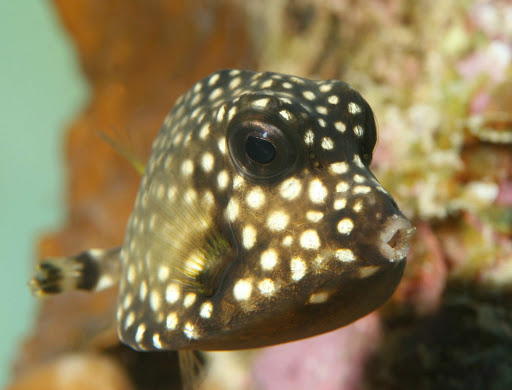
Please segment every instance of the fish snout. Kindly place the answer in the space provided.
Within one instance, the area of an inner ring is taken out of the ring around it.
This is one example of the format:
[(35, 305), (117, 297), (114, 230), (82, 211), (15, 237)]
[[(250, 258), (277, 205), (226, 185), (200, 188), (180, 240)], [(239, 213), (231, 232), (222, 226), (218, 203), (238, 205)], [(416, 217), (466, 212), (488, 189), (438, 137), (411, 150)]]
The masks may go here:
[(378, 248), (382, 256), (391, 262), (401, 261), (405, 259), (410, 249), (410, 239), (414, 233), (415, 229), (405, 217), (397, 214), (393, 214), (386, 219), (383, 223), (382, 228), (378, 237)]

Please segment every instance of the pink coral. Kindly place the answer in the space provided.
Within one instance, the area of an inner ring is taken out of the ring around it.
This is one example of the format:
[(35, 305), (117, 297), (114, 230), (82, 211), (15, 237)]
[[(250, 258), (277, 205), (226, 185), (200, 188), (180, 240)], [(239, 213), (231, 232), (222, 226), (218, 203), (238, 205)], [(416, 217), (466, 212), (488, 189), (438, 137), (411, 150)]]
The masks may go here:
[(499, 186), (499, 191), (496, 199), (496, 203), (500, 205), (508, 206), (512, 206), (512, 182), (510, 181), (503, 181)]
[(488, 107), (491, 100), (491, 98), (488, 92), (486, 91), (480, 91), (473, 97), (470, 103), (470, 113), (473, 114), (480, 114), (484, 112), (487, 108)]
[(460, 61), (457, 65), (457, 69), (461, 76), (466, 80), (470, 80), (482, 75), (486, 75), (492, 79), (495, 83), (501, 82), (507, 78), (507, 70), (511, 62), (512, 56), (512, 51), (509, 45), (502, 41), (496, 40), (491, 42), (487, 47), (476, 51)]
[(346, 327), (323, 335), (292, 343), (266, 348), (255, 362), (253, 372), (256, 381), (264, 390), (295, 390), (306, 389), (329, 390), (360, 390), (362, 381), (365, 363), (373, 350), (380, 336), (380, 323), (379, 316), (373, 313)]

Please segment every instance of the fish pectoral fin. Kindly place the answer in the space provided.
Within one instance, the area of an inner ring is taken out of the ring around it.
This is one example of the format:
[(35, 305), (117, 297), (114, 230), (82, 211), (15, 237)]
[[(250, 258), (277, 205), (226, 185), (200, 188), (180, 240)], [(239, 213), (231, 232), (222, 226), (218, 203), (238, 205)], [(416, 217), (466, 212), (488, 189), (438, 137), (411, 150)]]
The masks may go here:
[(197, 390), (205, 376), (206, 372), (206, 365), (204, 355), (202, 355), (200, 351), (188, 350), (179, 350), (178, 353), (182, 386), (182, 390)]
[(99, 291), (113, 286), (119, 281), (121, 266), (120, 254), (121, 248), (117, 247), (109, 250), (91, 249), (72, 257), (48, 258), (38, 262), (35, 268), (34, 275), (28, 283), (33, 295), (38, 296), (44, 296), (58, 294), (67, 291), (81, 290), (90, 291)]
[(98, 131), (97, 133), (100, 138), (104, 141), (131, 164), (134, 169), (141, 175), (143, 175), (145, 170), (145, 165), (143, 161), (137, 157), (137, 155), (127, 147), (120, 142), (116, 140), (103, 131)]

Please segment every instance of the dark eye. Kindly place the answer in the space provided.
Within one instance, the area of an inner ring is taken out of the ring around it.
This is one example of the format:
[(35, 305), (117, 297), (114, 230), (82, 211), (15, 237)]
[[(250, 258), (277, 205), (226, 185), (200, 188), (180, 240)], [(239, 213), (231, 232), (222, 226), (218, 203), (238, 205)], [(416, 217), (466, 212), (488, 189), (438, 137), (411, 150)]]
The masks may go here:
[(271, 162), (275, 158), (276, 154), (276, 149), (274, 145), (268, 140), (257, 138), (251, 135), (252, 136), (248, 136), (245, 145), (245, 149), (246, 153), (250, 159), (257, 163), (262, 164), (267, 164)]
[(296, 166), (300, 156), (298, 137), (296, 131), (290, 129), (289, 125), (276, 118), (260, 115), (242, 115), (234, 117), (228, 126), (227, 140), (230, 156), (234, 164), (243, 176), (254, 181), (271, 181), (279, 178), (291, 172)]
[(361, 156), (363, 161), (366, 165), (370, 165), (372, 158), (373, 153), (377, 145), (377, 132), (375, 118), (372, 110), (368, 103), (362, 98), (363, 110), (366, 117), (363, 123), (364, 135), (361, 141)]

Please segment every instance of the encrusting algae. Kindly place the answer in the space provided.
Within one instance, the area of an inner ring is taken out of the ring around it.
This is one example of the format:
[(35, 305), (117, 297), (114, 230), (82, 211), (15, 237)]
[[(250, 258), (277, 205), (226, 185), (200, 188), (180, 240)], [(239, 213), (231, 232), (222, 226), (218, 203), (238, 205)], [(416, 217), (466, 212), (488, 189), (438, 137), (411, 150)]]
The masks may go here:
[[(47, 259), (39, 263), (30, 287), (38, 295), (48, 295), (77, 289), (98, 291), (120, 283), (117, 311), (117, 329), (121, 341), (138, 350), (234, 350), (266, 346), (305, 338), (344, 326), (374, 310), (387, 300), (401, 279), (413, 229), (394, 201), (368, 169), (377, 140), (373, 112), (364, 99), (348, 85), (336, 80), (316, 81), (275, 73), (226, 70), (217, 72), (198, 82), (176, 102), (154, 143), (122, 247), (106, 250), (91, 249), (71, 258)], [(196, 362), (192, 355), (182, 353), (182, 362), (185, 367)], [(191, 381), (186, 371), (185, 382)]]

